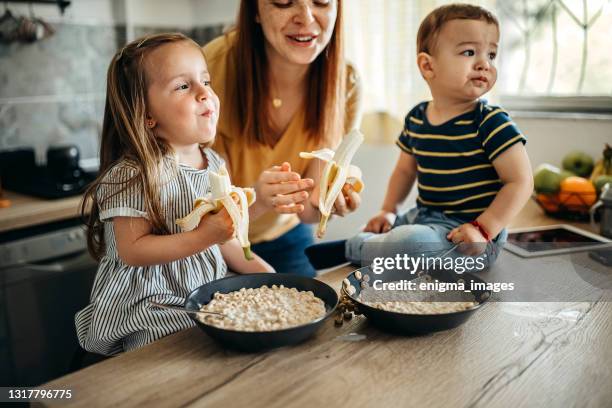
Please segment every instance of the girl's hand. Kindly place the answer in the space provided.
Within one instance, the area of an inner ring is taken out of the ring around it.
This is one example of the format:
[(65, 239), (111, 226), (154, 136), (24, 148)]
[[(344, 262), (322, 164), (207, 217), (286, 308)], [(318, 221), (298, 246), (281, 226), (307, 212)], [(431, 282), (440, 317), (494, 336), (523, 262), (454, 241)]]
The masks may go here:
[(235, 230), (233, 221), (225, 207), (223, 207), (219, 212), (215, 213), (210, 212), (203, 216), (195, 230), (199, 233), (208, 237), (214, 237), (213, 242), (215, 244), (222, 244), (229, 240), (234, 236)]
[(304, 209), (303, 202), (308, 199), (309, 195), (308, 190), (312, 188), (314, 184), (313, 180), (308, 178), (302, 179), (298, 173), (292, 171), (289, 163), (285, 162), (280, 166), (274, 166), (262, 172), (255, 186), (257, 199), (253, 206), (265, 207), (263, 212), (272, 209), (279, 213), (301, 213)]
[(446, 238), (457, 244), (461, 244), (459, 247), (459, 251), (469, 256), (475, 256), (485, 252), (487, 241), (478, 229), (474, 226), (468, 223), (466, 223), (455, 228), (448, 233)]
[(395, 213), (381, 210), (378, 214), (371, 218), (364, 229), (364, 232), (371, 232), (379, 234), (388, 232), (391, 228), (394, 222), (396, 217), (397, 217)]

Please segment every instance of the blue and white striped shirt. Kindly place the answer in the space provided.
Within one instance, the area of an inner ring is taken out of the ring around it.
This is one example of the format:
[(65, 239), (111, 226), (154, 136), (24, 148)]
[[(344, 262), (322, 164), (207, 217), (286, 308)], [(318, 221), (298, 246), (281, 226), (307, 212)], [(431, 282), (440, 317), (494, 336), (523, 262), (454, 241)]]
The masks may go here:
[[(121, 216), (147, 218), (141, 183), (129, 183), (126, 190), (121, 191), (138, 172), (135, 166), (126, 161), (122, 161), (110, 169), (97, 191), (101, 219), (104, 223), (106, 251), (100, 263), (90, 298), (90, 304), (76, 314), (75, 320), (78, 340), (83, 349), (100, 354), (110, 355), (137, 348), (167, 335), (194, 326), (193, 321), (184, 313), (152, 307), (149, 301), (172, 305), (183, 305), (186, 297), (192, 290), (208, 282), (225, 276), (227, 268), (218, 246), (214, 245), (197, 254), (165, 264), (139, 267), (124, 264), (118, 255), (112, 221), (114, 217)], [(161, 206), (166, 223), (173, 233), (179, 233), (180, 229), (175, 223), (176, 219), (186, 216), (192, 209), (195, 198), (204, 196), (210, 188), (209, 171), (218, 171), (223, 161), (212, 149), (204, 149), (208, 162), (208, 169), (200, 170), (174, 163), (172, 158), (165, 157), (162, 172)]]

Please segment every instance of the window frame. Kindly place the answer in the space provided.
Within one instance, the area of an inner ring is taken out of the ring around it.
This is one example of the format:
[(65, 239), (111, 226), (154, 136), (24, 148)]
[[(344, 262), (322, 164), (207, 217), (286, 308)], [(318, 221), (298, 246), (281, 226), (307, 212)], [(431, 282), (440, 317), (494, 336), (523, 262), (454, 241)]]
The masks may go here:
[(612, 116), (612, 96), (586, 96), (582, 95), (566, 96), (530, 95), (502, 94), (499, 96), (502, 106), (509, 110), (528, 113), (533, 112), (537, 112), (541, 113), (548, 112), (572, 114), (588, 114)]

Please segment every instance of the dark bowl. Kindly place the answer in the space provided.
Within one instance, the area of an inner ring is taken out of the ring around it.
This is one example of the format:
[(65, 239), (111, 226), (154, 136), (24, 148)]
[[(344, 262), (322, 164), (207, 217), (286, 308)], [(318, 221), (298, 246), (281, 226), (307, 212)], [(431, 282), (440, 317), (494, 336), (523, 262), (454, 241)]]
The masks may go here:
[(243, 288), (258, 288), (264, 285), (282, 285), (302, 291), (312, 291), (314, 295), (324, 301), (326, 310), (325, 316), (306, 324), (276, 331), (254, 332), (238, 331), (219, 328), (202, 322), (191, 315), (198, 327), (223, 346), (243, 351), (252, 352), (300, 343), (314, 335), (325, 319), (332, 314), (338, 303), (338, 297), (334, 289), (322, 282), (312, 278), (289, 274), (262, 273), (234, 276), (221, 279), (208, 283), (192, 291), (185, 302), (185, 309), (198, 310), (204, 305), (209, 303), (216, 292), (227, 293), (239, 290)]
[[(469, 319), (489, 298), (491, 294), (486, 290), (469, 290), (478, 304), (472, 308), (459, 312), (436, 314), (409, 314), (386, 311), (369, 306), (359, 301), (358, 297), (361, 291), (360, 283), (352, 272), (347, 278), (352, 285), (356, 288), (356, 292), (350, 297), (358, 306), (359, 312), (366, 316), (373, 325), (384, 331), (400, 334), (422, 334), (450, 329), (459, 326)], [(469, 273), (458, 274), (451, 271), (441, 270), (428, 272), (431, 277), (441, 282), (455, 282), (459, 279), (464, 279), (466, 288), (470, 288), (473, 281), (487, 285), (483, 280)], [(369, 267), (360, 269), (362, 275), (370, 275), (370, 285), (376, 280), (383, 282), (395, 282), (403, 279), (412, 280), (418, 276), (408, 274), (404, 271), (387, 271), (380, 275), (375, 274)]]

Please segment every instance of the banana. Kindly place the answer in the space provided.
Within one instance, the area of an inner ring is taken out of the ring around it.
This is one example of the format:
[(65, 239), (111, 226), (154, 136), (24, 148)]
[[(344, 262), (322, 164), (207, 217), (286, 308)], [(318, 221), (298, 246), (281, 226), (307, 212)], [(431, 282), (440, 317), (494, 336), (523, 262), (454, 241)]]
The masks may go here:
[(351, 184), (354, 190), (359, 193), (363, 190), (364, 185), (360, 177), (360, 171), (358, 167), (351, 164), (351, 160), (364, 139), (363, 135), (359, 130), (354, 129), (343, 138), (342, 142), (335, 151), (327, 148), (308, 152), (300, 152), (300, 158), (309, 159), (317, 158), (327, 162), (322, 174), (320, 181), (319, 210), (321, 213), (321, 219), (317, 231), (317, 237), (322, 238), (326, 231), (326, 224), (331, 214), (332, 208), (336, 199), (341, 192), (345, 183)]
[(211, 192), (204, 197), (197, 198), (194, 202), (193, 210), (183, 218), (176, 220), (176, 224), (184, 231), (190, 231), (196, 228), (199, 224), (202, 217), (206, 214), (210, 212), (216, 213), (225, 207), (233, 221), (235, 230), (235, 235), (239, 241), (243, 249), (246, 260), (253, 259), (248, 238), (249, 220), (248, 207), (254, 202), (256, 198), (254, 189), (236, 187), (232, 185), (226, 168), (223, 164), (220, 168), (218, 173), (210, 171)]
[(603, 159), (598, 160), (592, 172), (590, 177), (590, 181), (593, 182), (601, 175), (612, 175), (612, 147), (607, 143), (603, 153)]

